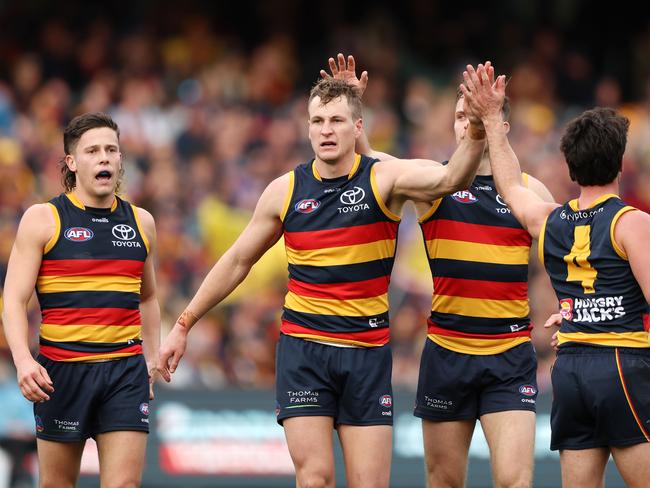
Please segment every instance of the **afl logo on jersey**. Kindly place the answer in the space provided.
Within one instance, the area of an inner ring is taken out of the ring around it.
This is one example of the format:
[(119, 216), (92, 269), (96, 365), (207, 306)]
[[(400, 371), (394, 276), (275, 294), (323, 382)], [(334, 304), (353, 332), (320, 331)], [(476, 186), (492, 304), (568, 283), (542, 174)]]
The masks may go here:
[(84, 242), (93, 239), (94, 235), (93, 231), (87, 228), (81, 227), (73, 227), (65, 230), (64, 237), (68, 240), (75, 242)]
[(471, 192), (467, 190), (462, 190), (464, 191), (459, 191), (452, 194), (452, 198), (457, 201), (464, 204), (472, 204), (477, 202), (478, 200)]
[(313, 199), (304, 199), (295, 204), (295, 210), (301, 213), (308, 214), (313, 212), (317, 210), (320, 206), (320, 201)]

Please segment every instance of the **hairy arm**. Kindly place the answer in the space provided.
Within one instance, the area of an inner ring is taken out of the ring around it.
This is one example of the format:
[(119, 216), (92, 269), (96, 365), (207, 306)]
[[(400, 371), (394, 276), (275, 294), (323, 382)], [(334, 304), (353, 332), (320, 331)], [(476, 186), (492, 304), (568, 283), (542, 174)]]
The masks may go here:
[(28, 332), (27, 306), (34, 290), (45, 246), (55, 231), (55, 222), (52, 212), (47, 204), (39, 204), (31, 207), (26, 211), (20, 223), (15, 242), (10, 255), (5, 283), (3, 300), (4, 304), (3, 317), (4, 331), (17, 371), (18, 382), (24, 397), (33, 402), (49, 400), (49, 394), (53, 391), (52, 382), (47, 372), (33, 357), (29, 349)]
[(280, 217), (287, 193), (289, 182), (289, 173), (271, 182), (265, 190), (259, 200), (251, 220), (237, 240), (224, 254), (211, 269), (193, 298), (172, 329), (161, 347), (158, 365), (158, 369), (166, 381), (171, 381), (170, 373), (174, 372), (185, 350), (187, 334), (193, 325), (207, 312), (232, 292), (247, 276), (251, 268), (269, 248), (278, 241), (282, 234), (282, 222)]
[[(155, 265), (156, 253), (156, 231), (154, 217), (144, 209), (137, 208), (138, 216), (149, 243), (149, 253), (145, 262), (142, 278), (140, 297), (140, 307), (142, 327), (143, 351), (150, 377), (150, 383), (154, 380), (152, 371), (155, 370), (160, 343), (160, 324), (161, 320), (160, 309), (156, 291)], [(150, 399), (153, 399), (153, 389), (150, 389)]]

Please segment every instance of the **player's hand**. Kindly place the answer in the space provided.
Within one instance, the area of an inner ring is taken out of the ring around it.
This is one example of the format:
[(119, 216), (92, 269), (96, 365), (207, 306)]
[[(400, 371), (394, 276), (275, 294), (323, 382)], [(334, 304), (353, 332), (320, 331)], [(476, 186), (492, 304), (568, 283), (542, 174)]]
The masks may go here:
[(178, 322), (178, 320), (160, 347), (158, 358), (158, 363), (156, 368), (159, 373), (166, 382), (171, 382), (171, 376), (175, 371), (186, 349), (188, 329), (182, 324)]
[(16, 363), (18, 384), (24, 397), (31, 402), (43, 402), (50, 399), (49, 393), (54, 392), (53, 383), (49, 376), (47, 370), (31, 357), (20, 362)]
[[(550, 316), (546, 321), (544, 325), (545, 328), (550, 328), (554, 326), (560, 327), (562, 320), (562, 315), (559, 313), (555, 313)], [(558, 340), (557, 336), (559, 331), (553, 333), (551, 340), (551, 345), (556, 351), (558, 348)]]
[(368, 75), (367, 71), (363, 71), (358, 79), (356, 74), (355, 59), (351, 54), (347, 58), (347, 64), (345, 56), (340, 52), (337, 56), (337, 60), (331, 57), (329, 58), (328, 62), (331, 73), (331, 75), (324, 70), (319, 71), (322, 78), (332, 78), (345, 80), (349, 84), (355, 87), (361, 97), (365, 91), (368, 81)]
[(479, 64), (476, 69), (471, 65), (467, 65), (467, 69), (463, 73), (464, 83), (459, 86), (465, 100), (465, 110), (472, 123), (472, 117), (480, 119), (484, 121), (492, 117), (497, 117), (501, 120), (501, 113), (505, 97), (505, 75), (501, 75), (494, 79), (494, 68), (489, 60), (484, 64)]

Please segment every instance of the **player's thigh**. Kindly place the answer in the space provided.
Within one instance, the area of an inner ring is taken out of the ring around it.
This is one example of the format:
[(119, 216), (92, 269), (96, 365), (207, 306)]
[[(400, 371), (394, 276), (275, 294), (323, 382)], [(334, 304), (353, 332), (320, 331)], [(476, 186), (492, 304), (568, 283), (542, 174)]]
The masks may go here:
[(37, 439), (37, 446), (39, 465), (39, 470), (40, 488), (47, 488), (51, 487), (62, 488), (75, 487), (79, 474), (81, 458), (85, 441), (69, 442), (60, 442), (41, 439)]
[(475, 420), (471, 419), (452, 421), (432, 421), (423, 419), (422, 423), (425, 459), (427, 474), (428, 486), (432, 487), (443, 486), (463, 486), (466, 475), (469, 449), (475, 426)]
[(560, 451), (560, 459), (562, 475), (562, 488), (602, 488), (604, 485), (604, 474), (609, 454), (608, 448), (594, 448), (577, 450), (564, 449)]
[(349, 425), (338, 425), (338, 432), (343, 451), (345, 463), (347, 486), (353, 488), (378, 487), (376, 488), (388, 487), (390, 475), (392, 448), (392, 426), (386, 425), (371, 425), (367, 426)]
[(483, 431), (489, 446), (494, 480), (497, 487), (524, 486), (530, 486), (532, 482), (535, 430), (535, 413), (531, 411), (517, 410), (511, 411), (496, 412), (484, 415), (480, 418)]
[(611, 450), (616, 465), (628, 488), (636, 488), (647, 487), (650, 482), (650, 443), (643, 443), (625, 447), (612, 447)]
[(282, 421), (290, 454), (295, 468), (298, 487), (303, 486), (334, 486), (333, 428), (333, 417), (317, 416), (288, 417)]
[(138, 431), (114, 431), (96, 435), (100, 468), (100, 483), (102, 488), (118, 487), (123, 488), (139, 487), (145, 463), (147, 433)]

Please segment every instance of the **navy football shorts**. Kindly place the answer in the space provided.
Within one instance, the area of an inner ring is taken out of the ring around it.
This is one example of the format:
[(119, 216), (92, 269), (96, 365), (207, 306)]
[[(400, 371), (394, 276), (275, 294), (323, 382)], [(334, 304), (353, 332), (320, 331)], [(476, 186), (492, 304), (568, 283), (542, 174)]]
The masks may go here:
[(622, 348), (569, 345), (560, 347), (552, 372), (553, 402), (551, 417), (551, 449), (588, 449), (614, 446), (618, 447), (650, 442), (650, 349)]
[(143, 355), (138, 355), (102, 362), (65, 362), (53, 361), (39, 355), (37, 360), (47, 371), (52, 380), (55, 391), (51, 393), (49, 401), (34, 404), (34, 410), (37, 438), (54, 441), (69, 442), (81, 441), (98, 434), (113, 431), (149, 431), (149, 389), (147, 368)]
[(426, 339), (421, 361), (414, 416), (433, 421), (448, 421), (477, 419), (486, 414), (505, 411), (520, 410), (535, 411), (537, 392), (536, 376), (537, 364), (534, 348), (530, 342), (518, 345), (502, 353), (491, 355), (475, 355), (455, 352), (442, 347), (429, 339)]
[(390, 346), (351, 348), (328, 345), (281, 334), (277, 348), (276, 367), (276, 381), (277, 419), (280, 424), (287, 418), (301, 416), (324, 416), (333, 417), (335, 424), (341, 424), (365, 426), (370, 425), (392, 425), (393, 421), (391, 380), (392, 360)]

